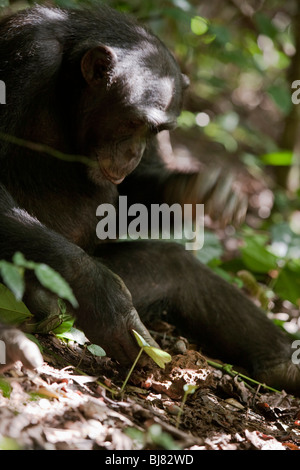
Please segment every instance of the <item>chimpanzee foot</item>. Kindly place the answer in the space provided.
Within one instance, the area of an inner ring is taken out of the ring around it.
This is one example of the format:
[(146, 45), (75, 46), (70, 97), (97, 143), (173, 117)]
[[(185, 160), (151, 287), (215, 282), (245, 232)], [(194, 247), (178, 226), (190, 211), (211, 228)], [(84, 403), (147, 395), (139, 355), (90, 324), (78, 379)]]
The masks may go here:
[(24, 367), (30, 369), (34, 369), (38, 367), (44, 362), (38, 346), (26, 337), (20, 330), (6, 326), (1, 325), (0, 330), (0, 339), (1, 343), (0, 346), (0, 372), (3, 372), (8, 369), (17, 361), (21, 361)]

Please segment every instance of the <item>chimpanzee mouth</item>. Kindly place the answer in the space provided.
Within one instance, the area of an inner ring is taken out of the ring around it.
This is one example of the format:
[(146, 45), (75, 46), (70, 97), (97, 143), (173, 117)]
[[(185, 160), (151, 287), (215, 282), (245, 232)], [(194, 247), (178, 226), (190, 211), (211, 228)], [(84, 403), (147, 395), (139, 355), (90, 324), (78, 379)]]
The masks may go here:
[(122, 177), (117, 176), (110, 173), (105, 169), (102, 167), (101, 166), (101, 171), (104, 177), (111, 182), (116, 185), (120, 184), (125, 178), (126, 175)]

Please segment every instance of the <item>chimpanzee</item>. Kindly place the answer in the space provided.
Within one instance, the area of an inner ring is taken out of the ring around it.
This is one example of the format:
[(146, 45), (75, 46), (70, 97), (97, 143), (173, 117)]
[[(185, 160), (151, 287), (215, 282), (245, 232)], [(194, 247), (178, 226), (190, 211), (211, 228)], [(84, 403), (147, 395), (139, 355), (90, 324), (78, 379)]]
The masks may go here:
[[(297, 392), (300, 386), (300, 368), (291, 362), (291, 342), (256, 306), (234, 287), (219, 278), (179, 244), (148, 240), (111, 243), (100, 243), (96, 236), (96, 208), (103, 203), (116, 204), (118, 194), (127, 195), (130, 201), (139, 203), (201, 201), (201, 187), (197, 189), (198, 175), (174, 173), (167, 169), (155, 149), (156, 133), (174, 128), (181, 109), (183, 92), (188, 80), (182, 75), (174, 58), (157, 37), (128, 17), (108, 8), (66, 10), (44, 7), (34, 7), (2, 19), (0, 23), (0, 78), (6, 85), (6, 104), (0, 106), (0, 259), (10, 260), (16, 251), (22, 252), (28, 260), (46, 263), (56, 270), (69, 282), (80, 305), (75, 312), (78, 326), (83, 329), (90, 341), (100, 344), (110, 356), (124, 363), (136, 357), (137, 347), (132, 336), (132, 328), (141, 333), (150, 344), (156, 344), (141, 321), (150, 321), (154, 315), (159, 315), (178, 326), (183, 333), (193, 338), (209, 351), (223, 359), (246, 367), (253, 376), (274, 386)], [(20, 331), (1, 325), (0, 336), (7, 344), (8, 360), (21, 359), (26, 367), (35, 367), (40, 361), (39, 354)], [(28, 274), (25, 302), (34, 314), (42, 316), (58, 309), (57, 298), (41, 286), (36, 279)], [(72, 156), (73, 161), (66, 161), (61, 154)], [(54, 156), (49, 147), (61, 153)], [(90, 164), (86, 164), (82, 157), (88, 157)]]

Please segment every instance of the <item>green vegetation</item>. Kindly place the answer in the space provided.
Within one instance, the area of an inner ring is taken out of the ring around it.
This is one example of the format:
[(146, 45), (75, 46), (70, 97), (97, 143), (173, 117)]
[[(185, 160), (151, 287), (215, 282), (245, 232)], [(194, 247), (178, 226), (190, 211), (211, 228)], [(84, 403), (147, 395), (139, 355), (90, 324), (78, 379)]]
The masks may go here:
[(134, 330), (132, 330), (136, 340), (140, 348), (140, 350), (121, 387), (121, 391), (125, 391), (124, 390), (129, 379), (143, 352), (145, 352), (159, 367), (164, 368), (166, 363), (171, 362), (171, 356), (166, 352), (160, 349), (150, 346), (141, 335)]

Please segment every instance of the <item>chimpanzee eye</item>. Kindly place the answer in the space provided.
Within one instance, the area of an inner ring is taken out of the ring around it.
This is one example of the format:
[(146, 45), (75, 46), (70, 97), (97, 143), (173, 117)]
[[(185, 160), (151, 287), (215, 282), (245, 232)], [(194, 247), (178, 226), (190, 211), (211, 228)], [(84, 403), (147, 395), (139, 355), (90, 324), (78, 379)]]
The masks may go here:
[(136, 129), (142, 126), (143, 124), (144, 123), (140, 120), (131, 120), (129, 123), (129, 127), (132, 129)]
[(169, 130), (170, 131), (176, 128), (177, 122), (175, 121), (171, 121), (173, 122), (169, 122), (158, 125), (152, 125), (150, 126), (150, 130), (152, 134), (157, 134), (165, 130)]
[(151, 127), (151, 131), (153, 134), (157, 134), (163, 131), (168, 129), (168, 127), (164, 125), (161, 125), (157, 126), (153, 126)]
[(142, 121), (138, 120), (132, 120), (128, 121), (125, 121), (121, 123), (120, 124), (118, 127), (118, 131), (121, 133), (130, 133), (138, 129), (143, 125)]

